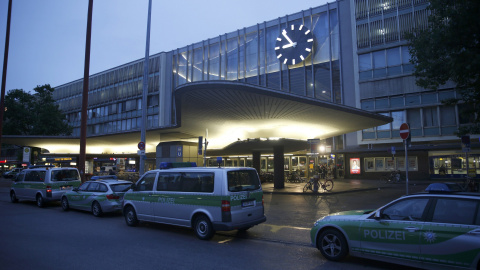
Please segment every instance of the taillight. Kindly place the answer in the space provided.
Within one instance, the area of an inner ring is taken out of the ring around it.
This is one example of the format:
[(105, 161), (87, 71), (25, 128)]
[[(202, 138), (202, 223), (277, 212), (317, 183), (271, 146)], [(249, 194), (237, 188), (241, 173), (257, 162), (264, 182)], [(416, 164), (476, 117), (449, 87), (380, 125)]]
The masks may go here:
[(52, 191), (52, 190), (51, 186), (47, 186), (46, 188), (46, 192), (49, 193), (53, 192)]
[(108, 194), (110, 195), (106, 195), (106, 198), (110, 200), (116, 200), (121, 198), (117, 195), (113, 194)]
[(230, 212), (231, 210), (230, 202), (226, 200), (222, 200), (221, 203), (221, 208), (222, 212)]

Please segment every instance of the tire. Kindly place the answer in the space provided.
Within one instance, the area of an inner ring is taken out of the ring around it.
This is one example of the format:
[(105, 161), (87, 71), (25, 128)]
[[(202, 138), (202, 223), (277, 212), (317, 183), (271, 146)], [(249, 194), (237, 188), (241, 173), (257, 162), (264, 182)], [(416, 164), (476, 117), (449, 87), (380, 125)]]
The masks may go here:
[(334, 184), (332, 180), (326, 180), (324, 184), (324, 189), (327, 191), (331, 191), (333, 188)]
[(10, 194), (10, 198), (12, 203), (16, 203), (18, 202), (18, 198), (17, 200), (15, 192), (12, 191)]
[(209, 219), (205, 215), (201, 215), (197, 217), (196, 217), (194, 221), (194, 225), (193, 227), (195, 234), (199, 239), (204, 240), (208, 240), (212, 238), (215, 232), (211, 223)]
[(36, 203), (38, 207), (43, 208), (45, 204), (44, 200), (42, 196), (43, 195), (38, 194), (36, 197)]
[(342, 259), (347, 256), (348, 252), (348, 245), (345, 238), (342, 233), (337, 230), (333, 229), (327, 229), (320, 234), (317, 239), (317, 247), (325, 258), (332, 261), (338, 261)]
[(136, 213), (133, 207), (131, 206), (127, 206), (124, 211), (124, 215), (126, 223), (129, 226), (133, 226), (131, 227), (137, 226), (139, 222), (137, 218)]
[(64, 211), (68, 211), (69, 209), (69, 203), (67, 197), (62, 197), (61, 204), (62, 208)]
[(99, 217), (103, 215), (103, 212), (100, 205), (97, 201), (94, 201), (92, 205), (91, 212), (92, 210), (92, 214), (96, 217)]

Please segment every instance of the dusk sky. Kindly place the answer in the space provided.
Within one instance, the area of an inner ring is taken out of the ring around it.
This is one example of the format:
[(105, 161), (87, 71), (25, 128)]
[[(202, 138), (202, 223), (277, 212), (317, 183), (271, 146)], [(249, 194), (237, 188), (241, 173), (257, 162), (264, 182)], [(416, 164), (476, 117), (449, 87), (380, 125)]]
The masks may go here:
[[(13, 0), (6, 90), (19, 89), (30, 91), (38, 85), (49, 84), (53, 87), (75, 80), (83, 78), (84, 68), (86, 27), (88, 0)], [(274, 0), (244, 0), (240, 1), (212, 0), (205, 1), (191, 0), (164, 1), (152, 0), (152, 10), (150, 55), (168, 51), (266, 21), (326, 4), (328, 0), (302, 0), (298, 1)], [(94, 0), (93, 11), (90, 75), (145, 57), (145, 49), (148, 0)], [(3, 66), (8, 0), (0, 0), (0, 50), (1, 70)]]

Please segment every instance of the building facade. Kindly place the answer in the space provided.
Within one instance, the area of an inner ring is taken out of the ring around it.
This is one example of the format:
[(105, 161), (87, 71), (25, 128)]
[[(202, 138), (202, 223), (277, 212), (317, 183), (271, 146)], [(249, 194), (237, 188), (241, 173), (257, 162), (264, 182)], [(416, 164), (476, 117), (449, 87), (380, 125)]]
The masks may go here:
[[(258, 86), (301, 97), (353, 107), (391, 117), (393, 122), (380, 126), (329, 138), (321, 138), (322, 149), (315, 155), (309, 155), (309, 150), (286, 153), (284, 164), (285, 172), (299, 171), (303, 176), (309, 176), (318, 164), (328, 164), (336, 177), (364, 178), (375, 178), (394, 169), (406, 170), (406, 164), (399, 130), (401, 123), (409, 123), (412, 143), (407, 163), (413, 178), (448, 177), (464, 176), (467, 161), (454, 131), (469, 120), (461, 117), (462, 105), (448, 106), (442, 104), (442, 100), (458, 96), (453, 85), (446, 85), (437, 91), (419, 88), (415, 83), (405, 32), (427, 26), (428, 2), (424, 0), (340, 0), (214, 37), (180, 48), (150, 56), (147, 109), (147, 130), (163, 129), (176, 126), (175, 89), (189, 84), (208, 81), (226, 81)], [(113, 135), (140, 131), (141, 122), (144, 60), (140, 59), (93, 75), (90, 79), (87, 132), (88, 137)], [(311, 32), (314, 44), (300, 62), (282, 62), (277, 41), (284, 29), (302, 26)], [(74, 136), (79, 136), (82, 87), (82, 79), (55, 87), (54, 98), (74, 129)], [(226, 156), (226, 165), (239, 166), (251, 166), (251, 156)], [(261, 158), (261, 171), (268, 172), (273, 171), (273, 155), (267, 154)], [(478, 166), (479, 152), (473, 150), (469, 156), (469, 165), (480, 173)], [(349, 164), (355, 160), (360, 162), (361, 170), (352, 171)], [(149, 161), (152, 169), (160, 158), (157, 154), (157, 161)]]

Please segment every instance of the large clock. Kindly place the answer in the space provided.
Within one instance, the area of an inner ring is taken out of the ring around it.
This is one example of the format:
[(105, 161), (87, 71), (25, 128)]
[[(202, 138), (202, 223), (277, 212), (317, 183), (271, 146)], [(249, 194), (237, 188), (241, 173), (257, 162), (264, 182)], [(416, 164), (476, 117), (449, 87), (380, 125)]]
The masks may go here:
[(286, 28), (282, 30), (282, 31), (279, 37), (277, 37), (275, 48), (276, 54), (278, 59), (284, 64), (289, 65), (293, 65), (298, 64), (304, 61), (310, 54), (312, 49), (313, 41), (313, 36), (310, 30), (306, 26), (302, 25), (298, 25), (292, 24)]

